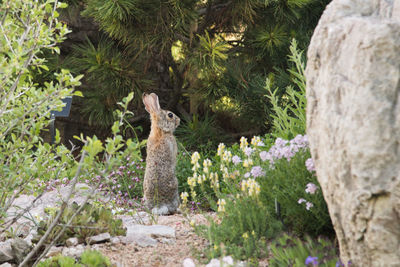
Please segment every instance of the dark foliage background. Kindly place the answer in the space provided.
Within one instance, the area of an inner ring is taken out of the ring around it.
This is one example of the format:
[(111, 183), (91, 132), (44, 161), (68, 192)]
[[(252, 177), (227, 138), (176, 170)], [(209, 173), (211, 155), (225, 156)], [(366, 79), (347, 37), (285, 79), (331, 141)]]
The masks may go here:
[[(55, 69), (68, 68), (77, 74), (85, 74), (81, 89), (85, 98), (74, 100), (74, 120), (87, 125), (101, 136), (106, 136), (109, 127), (113, 120), (113, 111), (119, 101), (131, 91), (135, 91), (135, 100), (131, 107), (136, 116), (130, 120), (133, 126), (141, 125), (148, 129), (147, 115), (141, 102), (141, 93), (154, 92), (159, 95), (162, 107), (173, 111), (181, 117), (183, 123), (177, 133), (179, 140), (194, 147), (213, 147), (221, 141), (229, 142), (243, 135), (248, 136), (269, 132), (271, 127), (271, 105), (266, 95), (265, 80), (268, 76), (273, 82), (273, 87), (279, 88), (277, 95), (284, 100), (286, 86), (290, 84), (290, 77), (286, 70), (291, 67), (287, 57), (291, 40), (295, 38), (300, 49), (306, 49), (317, 22), (329, 0), (147, 0), (86, 0), (82, 1), (68, 0), (69, 8), (60, 15), (73, 31), (62, 47), (61, 57), (48, 54), (49, 65)], [(37, 81), (42, 82), (53, 78), (37, 75)]]

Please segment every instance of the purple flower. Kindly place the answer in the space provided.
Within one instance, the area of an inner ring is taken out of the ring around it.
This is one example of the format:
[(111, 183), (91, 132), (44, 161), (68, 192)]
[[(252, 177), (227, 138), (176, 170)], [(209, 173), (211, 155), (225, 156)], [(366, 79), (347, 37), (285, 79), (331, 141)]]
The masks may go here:
[(232, 157), (232, 162), (236, 165), (240, 163), (241, 162), (242, 162), (241, 158), (239, 156), (235, 155)]
[(306, 209), (309, 210), (314, 206), (311, 202), (307, 202), (306, 205)]
[(308, 183), (306, 186), (305, 192), (311, 194), (315, 194), (315, 193), (318, 188), (315, 184), (312, 183)]
[(335, 267), (340, 267), (345, 265), (341, 262), (340, 258), (336, 263)]
[(310, 158), (306, 160), (305, 164), (308, 171), (311, 172), (315, 171), (315, 166), (312, 158)]
[(305, 265), (313, 264), (311, 265), (316, 266), (318, 265), (318, 257), (316, 257), (308, 256), (305, 261)]
[(253, 152), (253, 149), (251, 147), (247, 147), (244, 149), (244, 152), (249, 158)]
[(282, 147), (286, 145), (288, 142), (287, 140), (284, 140), (280, 138), (277, 138), (275, 141), (275, 145), (278, 147)]
[(244, 174), (245, 179), (246, 178), (249, 178), (250, 176), (250, 172), (248, 172)]
[(251, 175), (255, 178), (262, 176), (266, 175), (265, 174), (265, 173), (262, 168), (263, 167), (258, 166), (254, 166), (251, 170)]

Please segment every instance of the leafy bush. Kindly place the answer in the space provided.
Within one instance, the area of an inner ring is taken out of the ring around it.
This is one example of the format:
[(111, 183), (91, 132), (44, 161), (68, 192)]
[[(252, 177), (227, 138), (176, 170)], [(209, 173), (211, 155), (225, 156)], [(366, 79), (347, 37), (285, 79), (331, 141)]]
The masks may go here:
[(304, 240), (284, 234), (284, 235), (276, 239), (271, 245), (271, 258), (269, 261), (269, 266), (273, 267), (288, 266), (298, 267), (309, 266), (324, 266), (329, 267), (338, 266), (344, 266), (338, 258), (338, 252), (336, 247), (331, 240), (321, 237), (316, 240), (308, 236), (306, 236)]
[(94, 251), (88, 250), (84, 252), (83, 252), (80, 258), (80, 264), (81, 262), (84, 266), (95, 267), (105, 267), (112, 266), (110, 260), (99, 252), (98, 251)]
[(295, 39), (293, 39), (290, 48), (289, 62), (294, 63), (295, 69), (288, 69), (292, 81), (297, 88), (296, 90), (293, 86), (288, 86), (286, 89), (286, 94), (280, 99), (278, 98), (277, 93), (278, 89), (272, 91), (271, 86), (272, 83), (270, 79), (266, 79), (266, 89), (270, 95), (267, 95), (272, 105), (275, 115), (271, 115), (273, 119), (273, 131), (271, 135), (285, 139), (291, 139), (299, 134), (304, 135), (306, 128), (306, 97), (305, 93), (306, 88), (305, 69), (305, 64), (302, 58), (302, 51), (297, 51), (297, 43)]
[(241, 196), (235, 199), (220, 199), (217, 204), (220, 215), (217, 220), (210, 217), (208, 220), (209, 226), (202, 225), (195, 227), (196, 232), (209, 240), (210, 245), (206, 252), (208, 258), (214, 258), (223, 255), (232, 255), (238, 259), (252, 259), (255, 263), (257, 258), (268, 256), (268, 250), (266, 245), (266, 241), (281, 231), (281, 223), (275, 219), (273, 215), (268, 210), (266, 206), (253, 197), (245, 196)]
[(91, 267), (111, 267), (112, 265), (109, 259), (97, 251), (89, 250), (85, 250), (82, 254), (79, 260), (77, 262), (74, 258), (60, 255), (52, 257), (38, 264), (38, 267), (84, 267), (82, 266)]
[[(273, 146), (266, 152), (261, 152), (258, 156), (270, 166), (265, 169), (267, 179), (258, 179), (261, 187), (261, 197), (264, 203), (274, 203), (276, 201), (280, 204), (282, 220), (288, 228), (300, 235), (307, 233), (315, 236), (321, 234), (331, 234), (333, 230), (327, 207), (317, 180), (308, 148), (308, 144), (307, 137), (299, 135), (289, 141), (278, 138)], [(271, 212), (273, 207), (271, 205)]]
[[(122, 220), (116, 218), (115, 220), (111, 210), (102, 206), (97, 207), (87, 203), (83, 208), (83, 209), (78, 215), (74, 217), (72, 221), (63, 234), (57, 241), (57, 245), (65, 245), (66, 240), (71, 237), (77, 237), (81, 242), (85, 242), (88, 237), (107, 232), (112, 236), (125, 235), (127, 230), (123, 227)], [(63, 226), (67, 224), (72, 215), (77, 212), (79, 205), (75, 203), (65, 209), (57, 226), (54, 228), (46, 242), (47, 243), (52, 242), (54, 238)], [(48, 218), (39, 222), (37, 231), (37, 235), (32, 241), (33, 243), (37, 243), (53, 221), (56, 214), (57, 214), (57, 210), (51, 209), (45, 209), (46, 213), (48, 214)]]
[[(250, 146), (246, 138), (242, 137), (240, 143), (227, 148), (223, 143), (219, 145), (217, 153), (209, 159), (203, 157), (197, 152), (193, 153), (191, 160), (193, 173), (187, 180), (190, 191), (181, 193), (183, 209), (190, 199), (209, 206), (219, 214), (217, 222), (210, 220), (210, 227), (203, 227), (204, 236), (214, 245), (224, 244), (225, 250), (233, 254), (236, 258), (251, 257), (258, 257), (262, 255), (262, 251), (258, 249), (256, 244), (251, 245), (251, 238), (244, 242), (243, 236), (249, 237), (254, 230), (254, 240), (270, 238), (279, 231), (280, 226), (277, 220), (281, 219), (287, 228), (302, 235), (307, 233), (317, 235), (325, 231), (333, 231), (327, 208), (313, 170), (312, 162), (309, 156), (307, 137), (299, 135), (289, 141), (279, 138), (274, 141), (269, 135), (263, 139), (259, 137), (253, 137)], [(281, 204), (281, 217), (275, 213), (275, 201)]]
[[(106, 139), (104, 143), (94, 136), (85, 138), (81, 135), (82, 146), (79, 164), (75, 161), (75, 157), (64, 145), (53, 146), (44, 142), (40, 135), (41, 131), (47, 127), (51, 121), (50, 110), (60, 110), (63, 106), (62, 98), (73, 95), (78, 96), (83, 94), (74, 91), (74, 87), (80, 85), (81, 76), (74, 77), (68, 70), (62, 70), (54, 73), (55, 80), (41, 84), (34, 82), (33, 71), (49, 72), (41, 52), (47, 49), (55, 53), (61, 53), (57, 44), (61, 42), (69, 32), (65, 24), (58, 20), (58, 9), (68, 6), (58, 1), (8, 0), (0, 2), (0, 8), (2, 15), (0, 33), (4, 38), (0, 38), (0, 63), (1, 67), (0, 84), (0, 122), (0, 221), (2, 225), (1, 234), (13, 224), (15, 216), (23, 216), (31, 207), (15, 212), (12, 217), (7, 212), (21, 193), (30, 194), (37, 196), (33, 203), (40, 198), (38, 180), (48, 181), (62, 177), (72, 180), (68, 196), (72, 195), (75, 191), (75, 186), (82, 172), (93, 172), (104, 178), (112, 168), (116, 158), (126, 156), (137, 148), (137, 144), (129, 139), (125, 141), (119, 133), (124, 121), (123, 116), (128, 113), (127, 108), (129, 101), (133, 99), (133, 93), (123, 99), (122, 107), (125, 111), (117, 111), (119, 121), (115, 122), (112, 128), (113, 136)], [(52, 215), (53, 223), (47, 226), (47, 234), (41, 233), (42, 237), (19, 265), (36, 265), (44, 255), (43, 244), (49, 244), (47, 237), (49, 232), (54, 241), (64, 234), (64, 230), (72, 228), (65, 212), (67, 200), (61, 206), (57, 214)], [(98, 215), (106, 218), (96, 220), (105, 222), (105, 226), (101, 225), (97, 228), (108, 228), (110, 222), (107, 218), (108, 214), (103, 212)], [(61, 140), (58, 131), (56, 137), (56, 144)], [(33, 264), (31, 260), (43, 251)], [(119, 229), (116, 221), (111, 229)], [(59, 220), (64, 214), (63, 225)], [(100, 165), (105, 168), (99, 170)], [(82, 221), (81, 225), (88, 224)], [(92, 219), (91, 215), (86, 218)]]

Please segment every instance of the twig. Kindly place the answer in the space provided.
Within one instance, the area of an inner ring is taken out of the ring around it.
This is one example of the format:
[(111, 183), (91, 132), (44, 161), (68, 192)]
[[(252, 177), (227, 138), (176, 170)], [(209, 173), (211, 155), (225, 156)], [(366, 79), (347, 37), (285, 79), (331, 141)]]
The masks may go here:
[(85, 149), (82, 153), (81, 159), (79, 163), (78, 168), (73, 179), (71, 184), (72, 184), (70, 189), (67, 195), (66, 200), (63, 200), (60, 210), (51, 224), (47, 230), (37, 244), (18, 266), (21, 267), (27, 264), (27, 263), (38, 251), (42, 246), (47, 239), (50, 234), (58, 223), (59, 220), (64, 211), (67, 206), (69, 200), (70, 200), (75, 189), (75, 185), (77, 184), (79, 175), (81, 171), (82, 167), (84, 163), (84, 159), (86, 155)]
[(15, 217), (13, 219), (3, 223), (0, 226), (1, 226), (9, 224), (8, 226), (4, 226), (6, 227), (0, 231), (0, 233), (3, 233), (5, 231), (14, 223), (20, 218), (27, 212), (35, 205), (36, 201), (42, 197), (43, 193), (42, 193), (32, 201), (32, 204), (24, 209), (23, 212), (20, 213)]

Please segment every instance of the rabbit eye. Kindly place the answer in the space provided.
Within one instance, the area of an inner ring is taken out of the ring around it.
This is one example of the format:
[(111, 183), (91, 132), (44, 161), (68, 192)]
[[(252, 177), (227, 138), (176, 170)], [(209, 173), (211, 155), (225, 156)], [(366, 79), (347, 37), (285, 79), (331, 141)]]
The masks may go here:
[(170, 112), (167, 114), (169, 118), (172, 118), (173, 116), (174, 115)]

